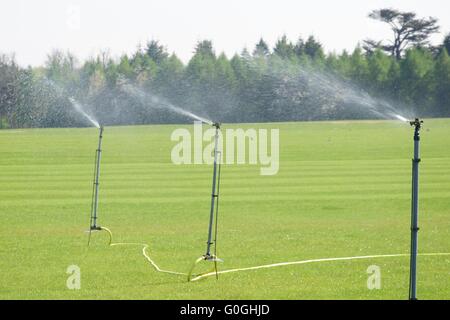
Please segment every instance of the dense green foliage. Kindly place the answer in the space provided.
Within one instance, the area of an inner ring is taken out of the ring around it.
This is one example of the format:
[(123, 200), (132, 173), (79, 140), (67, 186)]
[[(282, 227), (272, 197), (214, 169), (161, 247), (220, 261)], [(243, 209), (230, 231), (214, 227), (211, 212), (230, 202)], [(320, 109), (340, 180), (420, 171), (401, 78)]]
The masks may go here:
[(380, 98), (417, 116), (441, 117), (450, 116), (450, 59), (448, 55), (448, 36), (440, 48), (434, 50), (422, 47), (410, 47), (400, 59), (389, 55), (380, 49), (364, 52), (359, 46), (351, 53), (346, 52), (325, 54), (321, 44), (311, 36), (305, 41), (301, 38), (294, 44), (283, 35), (271, 50), (262, 38), (251, 53), (245, 49), (229, 59), (225, 54), (216, 54), (211, 41), (199, 41), (190, 60), (185, 66), (174, 54), (170, 54), (156, 41), (151, 41), (131, 55), (114, 59), (105, 53), (86, 61), (79, 67), (73, 54), (56, 51), (49, 55), (44, 67), (22, 69), (12, 59), (4, 56), (0, 60), (0, 122), (2, 127), (42, 127), (77, 126), (86, 124), (75, 114), (67, 98), (73, 96), (86, 106), (99, 121), (106, 124), (185, 123), (188, 119), (158, 107), (149, 106), (122, 89), (124, 83), (130, 84), (146, 93), (185, 109), (222, 122), (252, 122), (371, 118), (375, 115), (358, 111), (358, 105), (348, 108), (348, 101), (333, 100), (333, 88), (326, 88), (326, 98), (316, 87), (327, 87), (312, 77), (298, 76), (301, 71), (319, 73), (335, 82), (348, 83), (369, 94), (376, 99)]
[[(0, 130), (0, 299), (109, 299), (346, 299), (408, 299), (409, 257), (324, 262), (226, 274), (195, 283), (186, 283), (186, 277), (156, 272), (142, 254), (142, 246), (107, 247), (107, 234), (95, 233), (88, 251), (86, 230), (89, 224), (93, 164), (98, 132), (93, 128), (70, 129), (32, 129)], [(273, 176), (260, 176), (259, 165), (225, 165), (222, 170), (219, 222), (218, 255), (225, 260), (218, 267), (224, 269), (298, 260), (383, 254), (409, 253), (410, 240), (410, 215), (412, 128), (400, 122), (379, 121), (341, 122), (317, 122), (254, 124), (247, 128), (278, 128), (280, 132), (280, 172)], [(99, 224), (113, 230), (117, 242), (149, 243), (149, 255), (163, 268), (186, 273), (194, 260), (205, 252), (209, 212), (212, 169), (210, 165), (175, 165), (170, 162), (170, 152), (175, 143), (170, 141), (170, 135), (177, 126), (140, 126), (109, 127), (105, 128), (100, 186)], [(426, 120), (422, 136), (419, 253), (450, 252), (450, 120)], [(450, 299), (449, 256), (419, 256), (418, 298), (423, 299)], [(81, 290), (66, 289), (66, 270), (72, 263), (81, 267)], [(381, 290), (368, 290), (366, 284), (370, 264), (381, 267)]]

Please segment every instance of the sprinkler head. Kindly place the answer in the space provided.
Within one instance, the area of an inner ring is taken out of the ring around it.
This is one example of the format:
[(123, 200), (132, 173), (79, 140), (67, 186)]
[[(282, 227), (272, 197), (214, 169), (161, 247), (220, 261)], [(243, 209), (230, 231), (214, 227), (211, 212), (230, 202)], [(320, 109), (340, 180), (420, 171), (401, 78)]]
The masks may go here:
[(415, 120), (414, 121), (410, 121), (410, 125), (413, 126), (417, 127), (416, 128), (416, 129), (420, 129), (422, 124), (423, 124), (423, 120), (418, 119), (420, 118), (415, 118)]
[(419, 141), (420, 139), (420, 130), (423, 123), (423, 121), (417, 118), (413, 121), (410, 121), (410, 125), (415, 127), (414, 136), (414, 140)]

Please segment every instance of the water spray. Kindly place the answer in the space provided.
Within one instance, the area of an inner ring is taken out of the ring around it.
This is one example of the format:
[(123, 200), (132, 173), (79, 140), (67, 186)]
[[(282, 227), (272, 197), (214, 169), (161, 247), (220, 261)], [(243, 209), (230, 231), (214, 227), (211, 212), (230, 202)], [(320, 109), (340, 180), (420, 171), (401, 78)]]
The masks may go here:
[(423, 122), (417, 118), (413, 121), (410, 121), (410, 125), (414, 127), (414, 156), (412, 160), (412, 182), (411, 215), (411, 240), (410, 263), (410, 274), (409, 297), (410, 300), (417, 300), (417, 266), (418, 244), (418, 216), (419, 210), (418, 206), (419, 184), (419, 164), (421, 160), (420, 157), (420, 130)]
[(82, 105), (72, 97), (69, 97), (69, 100), (74, 108), (82, 115), (93, 125), (97, 128), (100, 129), (100, 124), (90, 115), (84, 110)]
[[(218, 222), (219, 198), (220, 189), (221, 159), (221, 151), (218, 150), (219, 146), (219, 139), (220, 123), (212, 123), (213, 128), (215, 126), (214, 149), (213, 176), (212, 181), (211, 203), (208, 230), (208, 236), (207, 240), (206, 253), (195, 261), (188, 275), (188, 281), (190, 281), (194, 269), (197, 264), (202, 261), (209, 261), (214, 262), (214, 269), (217, 280), (218, 276), (217, 262), (223, 262), (223, 260), (217, 257), (217, 244)], [(214, 246), (214, 251), (212, 254), (212, 246)]]
[(131, 95), (139, 98), (143, 104), (150, 107), (160, 109), (165, 109), (192, 119), (200, 121), (206, 124), (214, 126), (215, 124), (210, 120), (200, 116), (192, 112), (179, 107), (171, 103), (164, 99), (150, 93), (130, 84), (124, 79), (120, 79), (120, 85), (123, 90), (127, 93)]

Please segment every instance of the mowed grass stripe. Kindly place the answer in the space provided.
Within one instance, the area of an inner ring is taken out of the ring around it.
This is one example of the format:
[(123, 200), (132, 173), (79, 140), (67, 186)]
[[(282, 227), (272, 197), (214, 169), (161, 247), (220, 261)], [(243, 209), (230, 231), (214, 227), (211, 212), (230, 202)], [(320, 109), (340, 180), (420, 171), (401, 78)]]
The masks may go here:
[[(222, 298), (299, 299), (303, 298), (396, 299), (407, 297), (409, 259), (306, 265), (222, 276), (218, 281), (204, 281), (191, 285), (180, 279), (154, 272), (142, 256), (140, 247), (108, 248), (106, 234), (95, 233), (90, 250), (86, 251), (86, 228), (89, 222), (93, 164), (98, 132), (94, 129), (49, 129), (23, 130), (19, 133), (0, 131), (0, 268), (9, 272), (0, 273), (0, 298), (112, 298), (165, 299)], [(226, 260), (219, 268), (233, 268), (304, 259), (371, 254), (407, 253), (409, 249), (410, 198), (412, 130), (399, 122), (380, 122), (287, 123), (228, 125), (223, 127), (276, 128), (280, 129), (280, 170), (276, 176), (260, 176), (260, 165), (224, 165), (219, 216), (219, 255)], [(207, 165), (174, 166), (170, 160), (170, 152), (175, 143), (170, 141), (170, 133), (179, 126), (106, 127), (102, 163), (99, 212), (101, 224), (112, 228), (117, 241), (150, 243), (150, 255), (163, 267), (184, 272), (205, 249), (211, 187), (212, 167)], [(450, 147), (450, 120), (427, 120), (422, 139), (420, 241), (420, 252), (450, 251)], [(420, 258), (420, 298), (450, 299), (449, 258)], [(383, 277), (383, 289), (375, 292), (366, 289), (367, 267), (372, 264), (381, 265)], [(82, 289), (76, 292), (65, 289), (69, 264), (79, 264), (83, 274)]]

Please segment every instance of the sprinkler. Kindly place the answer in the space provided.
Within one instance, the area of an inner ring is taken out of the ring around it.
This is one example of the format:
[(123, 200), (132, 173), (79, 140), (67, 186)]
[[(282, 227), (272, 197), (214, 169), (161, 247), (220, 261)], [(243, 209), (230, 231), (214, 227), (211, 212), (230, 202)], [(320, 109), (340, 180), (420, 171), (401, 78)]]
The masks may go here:
[(418, 215), (419, 207), (418, 209), (419, 181), (419, 164), (421, 160), (420, 157), (420, 130), (423, 122), (417, 118), (413, 121), (410, 121), (410, 125), (414, 127), (414, 156), (412, 160), (412, 185), (411, 220), (411, 240), (410, 263), (410, 274), (409, 297), (410, 300), (417, 300), (417, 266), (418, 244)]
[(89, 235), (88, 246), (89, 244), (92, 231), (103, 231), (101, 230), (109, 231), (105, 228), (101, 227), (98, 223), (98, 203), (99, 187), (100, 167), (102, 150), (103, 126), (99, 126), (99, 136), (98, 147), (96, 151), (94, 166), (94, 174), (92, 196), (91, 207), (90, 222)]
[[(214, 262), (214, 269), (216, 273), (216, 280), (218, 277), (217, 262), (222, 262), (224, 261), (217, 257), (217, 243), (218, 221), (219, 198), (221, 165), (220, 160), (221, 151), (218, 150), (219, 133), (221, 124), (216, 122), (211, 125), (215, 127), (214, 148), (213, 176), (212, 181), (212, 186), (211, 201), (208, 230), (208, 235), (205, 254), (196, 260), (188, 274), (188, 281), (190, 281), (195, 265), (202, 261), (209, 261)], [(214, 246), (214, 253), (211, 252), (212, 246)]]
[[(215, 244), (217, 239), (217, 223), (218, 205), (220, 185), (220, 162), (219, 165), (219, 172), (217, 175), (217, 167), (218, 157), (220, 153), (218, 150), (218, 144), (220, 125), (219, 123), (214, 123), (213, 125), (216, 129), (215, 137), (214, 154), (213, 172), (212, 189), (211, 199), (210, 218), (208, 232), (208, 238), (206, 252), (204, 256), (205, 260), (210, 260), (216, 258), (215, 254), (211, 256), (211, 245)], [(214, 243), (212, 242), (213, 230), (213, 224), (215, 220), (215, 226), (214, 237), (215, 235)], [(215, 212), (215, 218), (214, 215), (214, 210)], [(215, 191), (217, 187), (217, 192)], [(216, 245), (215, 248), (216, 251)]]

